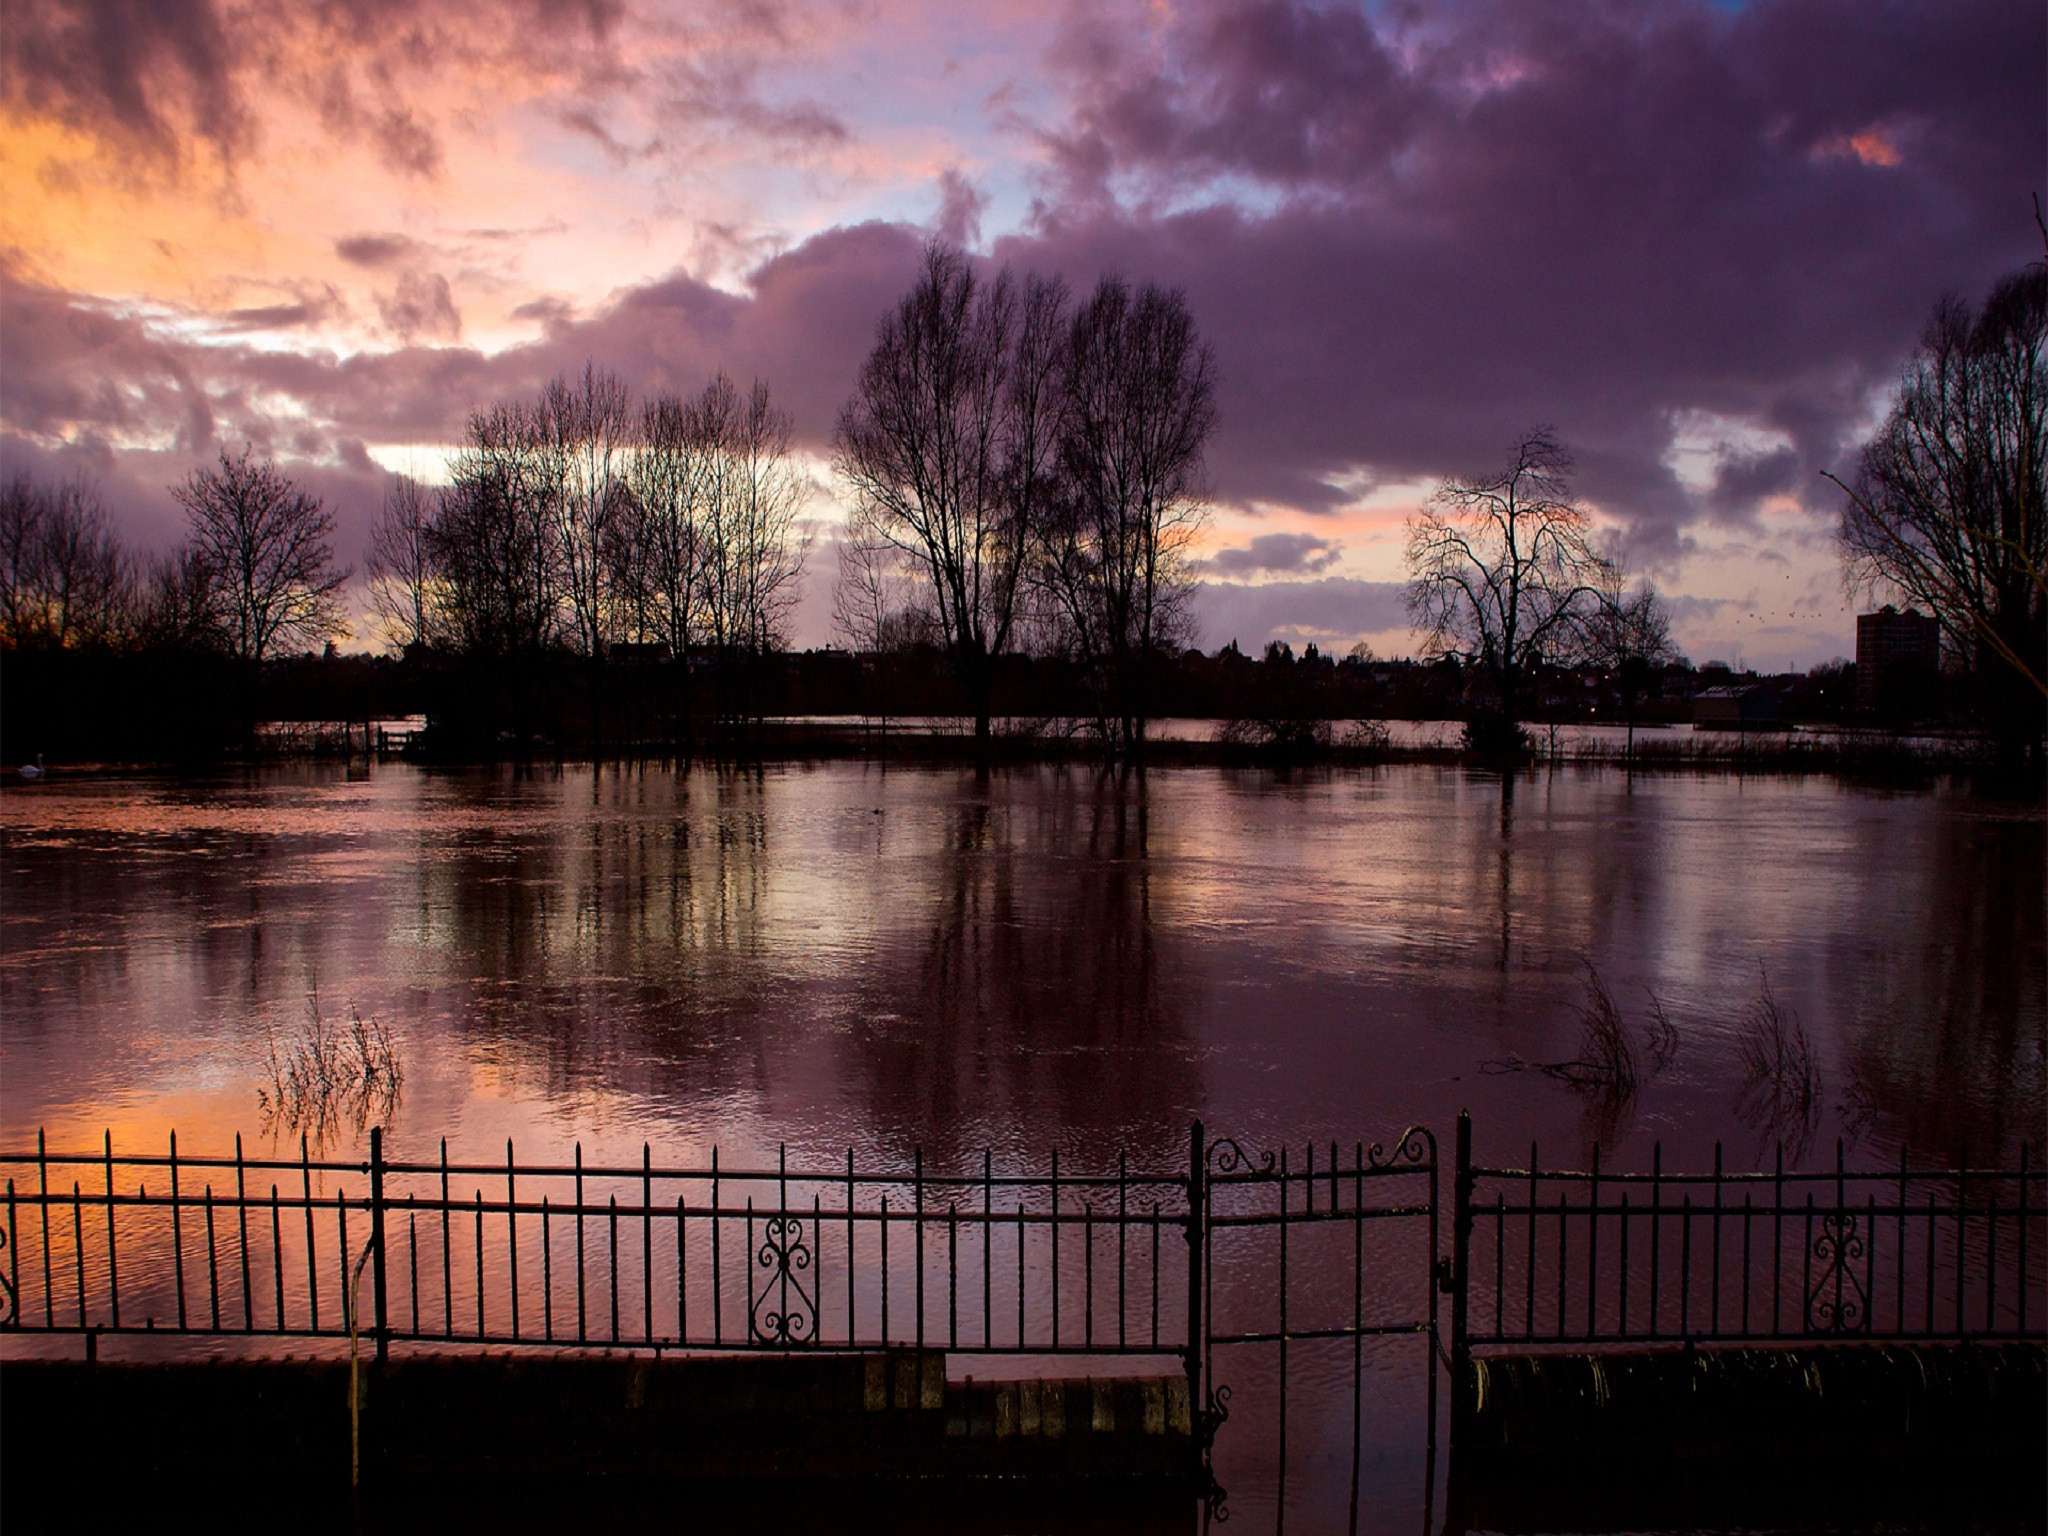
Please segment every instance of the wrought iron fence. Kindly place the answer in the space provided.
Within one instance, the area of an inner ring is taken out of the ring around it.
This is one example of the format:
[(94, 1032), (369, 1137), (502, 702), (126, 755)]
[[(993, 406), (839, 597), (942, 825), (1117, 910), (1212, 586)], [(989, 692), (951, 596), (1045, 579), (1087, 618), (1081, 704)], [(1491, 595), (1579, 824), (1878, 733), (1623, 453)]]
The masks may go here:
[(1905, 1152), (1891, 1169), (1851, 1169), (1838, 1141), (1831, 1170), (1787, 1171), (1781, 1145), (1768, 1171), (1728, 1171), (1718, 1143), (1710, 1172), (1666, 1171), (1660, 1145), (1653, 1147), (1648, 1171), (1604, 1168), (1598, 1147), (1587, 1170), (1544, 1169), (1536, 1145), (1520, 1169), (1459, 1165), (1457, 1213), (1465, 1305), (1463, 1340), (1471, 1346), (1633, 1347), (1651, 1343), (2038, 1338), (2048, 1317), (2048, 1209), (2030, 1146), (2021, 1146), (2016, 1168), (1972, 1168), (1964, 1155), (1950, 1168), (1915, 1167)]
[(702, 1166), (656, 1166), (648, 1148), (636, 1166), (554, 1163), (472, 1162), (387, 1160), (375, 1131), (368, 1162), (263, 1158), (181, 1155), (174, 1136), (163, 1155), (116, 1154), (110, 1134), (97, 1154), (6, 1153), (6, 1269), (0, 1325), (51, 1333), (186, 1333), (337, 1337), (347, 1334), (349, 1267), (366, 1250), (371, 1267), (360, 1325), (382, 1354), (394, 1342), (669, 1349), (925, 1347), (961, 1353), (1187, 1354), (1187, 1176), (1133, 1171), (1121, 1155), (1113, 1170), (1000, 1170), (986, 1153), (976, 1169), (928, 1170), (921, 1153), (887, 1171), (841, 1166), (731, 1166), (714, 1150)]

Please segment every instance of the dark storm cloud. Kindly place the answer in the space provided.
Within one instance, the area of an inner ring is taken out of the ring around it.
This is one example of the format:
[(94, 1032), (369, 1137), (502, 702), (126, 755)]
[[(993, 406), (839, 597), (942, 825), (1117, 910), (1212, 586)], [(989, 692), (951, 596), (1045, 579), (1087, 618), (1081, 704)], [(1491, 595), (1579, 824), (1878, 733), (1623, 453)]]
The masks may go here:
[(1325, 539), (1305, 534), (1276, 533), (1256, 536), (1243, 548), (1224, 548), (1201, 564), (1205, 572), (1216, 576), (1235, 577), (1266, 573), (1277, 574), (1298, 573), (1310, 575), (1319, 574), (1340, 558), (1341, 547)]
[(2042, 183), (2044, 21), (2040, 9), (1981, 0), (1874, 7), (1842, 0), (1766, 0), (1732, 15), (1690, 4), (1459, 4), (1415, 10), (1382, 33), (1350, 9), (1265, 1), (1188, 6), (1162, 36), (1093, 19), (1075, 24), (1058, 53), (1078, 106), (1050, 138), (1056, 164), (1038, 237), (1005, 247), (1085, 276), (1109, 268), (1181, 284), (1216, 345), (1224, 378), (1216, 477), (1226, 497), (1332, 504), (1336, 474), (1362, 461), (1383, 477), (1484, 469), (1529, 424), (1551, 420), (1580, 450), (1580, 489), (1635, 522), (1638, 543), (1669, 553), (1679, 525), (1704, 510), (1663, 465), (1678, 413), (1703, 410), (1750, 421), (1790, 438), (1796, 463), (1725, 475), (1713, 509), (1734, 514), (1756, 489), (1811, 488), (1899, 363), (1940, 291), (1975, 288), (2039, 252), (2026, 195)]

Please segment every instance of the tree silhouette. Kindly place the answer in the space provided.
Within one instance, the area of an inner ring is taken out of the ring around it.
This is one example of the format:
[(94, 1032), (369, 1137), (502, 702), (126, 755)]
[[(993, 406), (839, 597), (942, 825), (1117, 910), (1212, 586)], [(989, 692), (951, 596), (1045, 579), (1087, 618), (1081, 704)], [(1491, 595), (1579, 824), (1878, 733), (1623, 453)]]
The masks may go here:
[(307, 493), (246, 446), (238, 458), (221, 451), (218, 466), (195, 471), (171, 492), (187, 512), (191, 542), (213, 579), (212, 596), (218, 631), (230, 655), (252, 670), (280, 646), (321, 642), (346, 633), (337, 598), (349, 571), (336, 566), (329, 541), (335, 521), (320, 499)]
[(2007, 746), (2039, 745), (2048, 684), (2048, 382), (2048, 265), (2035, 265), (1998, 282), (1977, 314), (1952, 295), (1937, 304), (1886, 423), (1863, 449), (1854, 485), (1835, 480), (1847, 498), (1837, 533), (1850, 580), (1864, 588), (1894, 591), (1934, 613), (1949, 647), (1969, 663)]
[(1426, 508), (1407, 523), (1408, 608), (1426, 656), (1454, 658), (1480, 667), (1496, 688), (1498, 716), (1478, 721), (1472, 738), (1482, 749), (1514, 751), (1521, 747), (1520, 712), (1528, 676), (1547, 659), (1574, 645), (1612, 580), (1611, 567), (1589, 544), (1587, 519), (1570, 492), (1571, 455), (1548, 427), (1537, 427), (1520, 440), (1505, 468), (1484, 479), (1446, 478)]

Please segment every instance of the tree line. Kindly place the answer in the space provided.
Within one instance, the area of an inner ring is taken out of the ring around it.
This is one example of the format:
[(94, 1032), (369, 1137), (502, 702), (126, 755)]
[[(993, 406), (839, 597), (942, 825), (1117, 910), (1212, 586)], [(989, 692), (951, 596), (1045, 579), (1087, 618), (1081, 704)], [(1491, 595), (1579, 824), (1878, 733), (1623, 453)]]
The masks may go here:
[[(883, 316), (831, 440), (832, 469), (849, 509), (834, 586), (834, 627), (851, 650), (873, 658), (924, 650), (941, 654), (984, 746), (1008, 656), (1051, 664), (1066, 706), (1113, 755), (1139, 757), (1165, 674), (1190, 638), (1194, 543), (1207, 515), (1205, 452), (1216, 421), (1214, 360), (1180, 292), (1108, 276), (1078, 300), (1059, 278), (985, 270), (934, 241), (909, 292)], [(434, 677), (429, 709), (457, 752), (589, 733), (590, 744), (691, 744), (701, 715), (720, 736), (760, 713), (762, 661), (784, 645), (809, 545), (799, 523), (811, 487), (792, 450), (792, 424), (761, 380), (743, 390), (721, 371), (697, 391), (634, 399), (619, 377), (592, 365), (529, 396), (472, 411), (442, 488), (395, 476), (376, 518), (364, 575), (383, 639)], [(2012, 751), (2038, 756), (2048, 687), (2048, 371), (2048, 269), (2038, 264), (2001, 281), (1977, 311), (1949, 298), (1937, 306), (1888, 417), (1846, 480), (1838, 540), (1852, 585), (1919, 603), (1939, 619), (1949, 657), (1973, 681), (1984, 720)], [(0, 490), (0, 647), (19, 654), (143, 655), (217, 664), (251, 702), (266, 661), (346, 634), (332, 510), (246, 447), (170, 488), (187, 515), (187, 540), (170, 555), (142, 558), (125, 551), (90, 486), (15, 479)], [(1521, 723), (1545, 671), (1593, 666), (1613, 678), (1632, 722), (1638, 697), (1676, 658), (1663, 600), (1601, 547), (1571, 487), (1572, 454), (1552, 429), (1535, 428), (1491, 474), (1448, 477), (1408, 525), (1409, 611), (1426, 659), (1453, 660), (1479, 682), (1469, 741), (1484, 754), (1514, 756), (1527, 746)]]

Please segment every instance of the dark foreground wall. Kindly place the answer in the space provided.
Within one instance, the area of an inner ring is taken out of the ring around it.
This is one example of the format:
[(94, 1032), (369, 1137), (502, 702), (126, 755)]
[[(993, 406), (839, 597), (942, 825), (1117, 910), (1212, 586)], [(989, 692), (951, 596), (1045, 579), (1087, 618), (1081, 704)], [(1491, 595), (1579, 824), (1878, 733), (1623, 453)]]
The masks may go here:
[[(1177, 1378), (983, 1384), (946, 1382), (942, 1355), (687, 1359), (510, 1355), (405, 1359), (364, 1369), (360, 1421), (364, 1529), (673, 1530), (678, 1514), (739, 1520), (750, 1509), (830, 1530), (975, 1529), (984, 1514), (1011, 1530), (1189, 1531), (1194, 1507), (1186, 1380)], [(350, 1529), (357, 1515), (351, 1507), (346, 1362), (226, 1361), (154, 1365), (10, 1362), (0, 1367), (0, 1520), (12, 1531), (149, 1519), (152, 1527), (217, 1526)]]
[(1453, 1439), (1449, 1529), (1606, 1531), (1645, 1528), (1741, 1527), (2040, 1530), (2048, 1523), (2048, 1351), (2037, 1343), (1943, 1346), (1852, 1346), (1493, 1356), (1474, 1359), (1469, 1411), (1461, 1415)]

